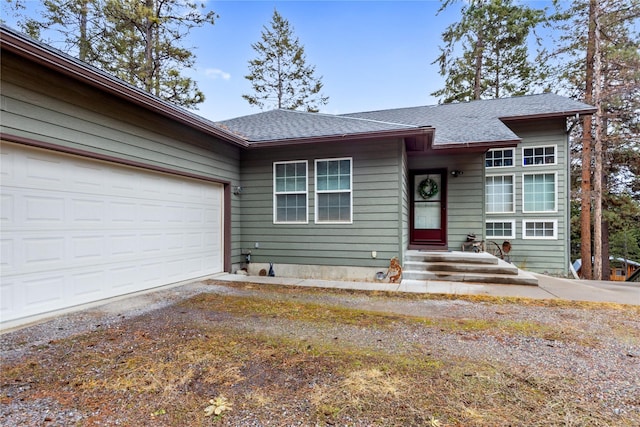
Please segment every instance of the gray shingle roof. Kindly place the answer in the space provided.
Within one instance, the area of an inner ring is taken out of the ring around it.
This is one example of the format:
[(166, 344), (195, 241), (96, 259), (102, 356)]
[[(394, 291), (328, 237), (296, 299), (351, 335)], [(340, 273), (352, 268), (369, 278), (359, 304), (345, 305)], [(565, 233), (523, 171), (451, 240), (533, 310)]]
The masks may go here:
[(596, 111), (592, 106), (558, 95), (548, 93), (538, 95), (475, 101), (471, 102), (396, 109), (347, 114), (344, 117), (354, 117), (408, 124), (419, 126), (429, 125), (435, 127), (435, 134), (434, 145), (442, 145), (460, 143), (503, 141), (513, 141), (519, 139), (501, 120), (536, 117), (566, 117)]
[(477, 101), (462, 103), (394, 109), (347, 114), (337, 116), (327, 114), (309, 113), (287, 110), (275, 110), (237, 118), (217, 123), (223, 128), (253, 143), (369, 133), (397, 131), (435, 127), (435, 136), (434, 145), (446, 146), (450, 144), (457, 144), (520, 141), (518, 137), (501, 120), (536, 117), (564, 117), (593, 112), (594, 108), (586, 104), (550, 93), (538, 95)]
[(365, 119), (316, 113), (310, 113), (291, 110), (284, 110), (280, 109), (232, 119), (217, 123), (219, 126), (232, 132), (252, 142), (278, 141), (333, 136), (338, 136), (399, 130), (419, 129), (414, 125), (398, 123), (386, 123), (370, 119)]

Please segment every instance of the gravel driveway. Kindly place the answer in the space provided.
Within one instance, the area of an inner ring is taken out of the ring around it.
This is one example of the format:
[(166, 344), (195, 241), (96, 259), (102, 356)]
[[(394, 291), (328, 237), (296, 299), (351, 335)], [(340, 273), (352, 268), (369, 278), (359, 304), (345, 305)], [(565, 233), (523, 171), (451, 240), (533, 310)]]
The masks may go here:
[[(0, 424), (8, 426), (35, 425), (179, 425), (179, 421), (163, 417), (164, 408), (150, 419), (147, 411), (141, 420), (130, 414), (137, 412), (115, 406), (107, 412), (103, 403), (89, 409), (81, 391), (69, 391), (68, 386), (61, 386), (60, 396), (39, 390), (44, 384), (21, 370), (35, 362), (53, 371), (61, 356), (71, 354), (79, 341), (92, 334), (119, 331), (126, 342), (112, 344), (135, 347), (135, 336), (144, 337), (157, 332), (159, 337), (183, 330), (184, 342), (201, 337), (189, 325), (215, 322), (216, 329), (239, 331), (322, 347), (339, 344), (345, 348), (370, 349), (387, 355), (412, 354), (418, 349), (424, 355), (446, 364), (449, 359), (473, 361), (515, 373), (523, 378), (535, 380), (567, 378), (569, 384), (547, 393), (568, 393), (571, 408), (588, 407), (591, 414), (573, 418), (564, 415), (564, 425), (583, 425), (579, 420), (594, 420), (599, 425), (640, 425), (640, 312), (637, 307), (509, 301), (460, 297), (402, 296), (390, 294), (291, 288), (210, 281), (198, 282), (124, 299), (101, 306), (2, 334), (0, 339), (3, 367), (1, 394)], [(274, 307), (285, 302), (319, 310), (328, 307), (394, 316), (391, 326), (371, 327), (337, 321), (321, 324), (311, 321), (295, 321), (289, 316), (232, 311), (224, 306), (203, 311), (201, 307), (184, 306), (185, 301), (203, 295), (233, 301), (252, 298)], [(276, 414), (250, 405), (237, 405), (232, 414), (218, 420), (221, 425), (401, 425), (397, 418), (371, 418), (367, 409), (343, 409), (332, 415), (318, 415), (319, 408), (306, 401), (297, 409), (292, 406)], [(443, 410), (436, 420), (436, 411), (424, 407), (423, 416), (418, 409), (409, 424), (422, 425), (428, 421), (435, 425), (521, 425), (507, 414), (493, 423), (484, 418), (457, 418)], [(218, 385), (216, 389), (247, 398), (249, 385), (238, 379), (235, 384)], [(90, 345), (103, 354), (114, 354), (104, 339)], [(562, 408), (545, 408), (560, 421)], [(90, 366), (76, 369), (86, 381)], [(320, 374), (313, 382), (335, 381)], [(533, 416), (531, 425), (545, 425), (543, 420), (537, 422)], [(95, 378), (106, 375), (96, 368)], [(286, 380), (295, 383), (294, 373)], [(167, 398), (166, 386), (160, 394)]]

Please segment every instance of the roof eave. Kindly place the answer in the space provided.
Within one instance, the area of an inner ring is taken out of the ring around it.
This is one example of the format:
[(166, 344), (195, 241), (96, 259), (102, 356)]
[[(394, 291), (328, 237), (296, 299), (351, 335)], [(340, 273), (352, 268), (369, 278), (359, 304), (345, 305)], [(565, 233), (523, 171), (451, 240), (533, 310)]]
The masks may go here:
[(268, 148), (319, 143), (340, 142), (353, 142), (365, 140), (398, 138), (417, 137), (421, 137), (428, 138), (433, 136), (434, 128), (430, 127), (421, 127), (409, 129), (381, 131), (364, 132), (345, 134), (329, 135), (308, 137), (258, 141), (249, 141), (249, 148)]
[(18, 36), (4, 27), (0, 27), (0, 33), (2, 37), (2, 50), (9, 51), (53, 70), (132, 103), (198, 130), (205, 133), (242, 147), (248, 147), (247, 141), (235, 135), (225, 131), (167, 102), (153, 96), (133, 86), (129, 86), (105, 74), (101, 74), (82, 62), (71, 60), (63, 55), (43, 48), (37, 43), (27, 38)]
[(500, 120), (505, 121), (518, 121), (539, 119), (554, 118), (563, 118), (584, 115), (588, 115), (592, 114), (596, 112), (596, 108), (583, 109), (579, 109), (559, 112), (549, 113), (544, 113), (534, 114), (519, 116), (503, 116), (499, 117)]
[(512, 139), (508, 140), (484, 141), (465, 142), (449, 143), (436, 143), (432, 145), (433, 150), (442, 151), (460, 151), (469, 152), (476, 151), (480, 152), (499, 147), (516, 147), (521, 143), (522, 139)]

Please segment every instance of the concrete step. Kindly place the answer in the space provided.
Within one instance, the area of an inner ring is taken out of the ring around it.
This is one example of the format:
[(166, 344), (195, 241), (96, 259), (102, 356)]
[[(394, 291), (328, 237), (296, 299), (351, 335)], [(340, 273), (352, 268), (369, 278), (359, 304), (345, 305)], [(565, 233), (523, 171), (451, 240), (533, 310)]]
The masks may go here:
[(495, 274), (514, 275), (518, 275), (518, 268), (512, 264), (505, 262), (501, 260), (497, 260), (498, 262), (494, 264), (476, 263), (444, 262), (432, 262), (410, 261), (406, 261), (403, 267), (405, 276), (407, 272), (416, 271), (447, 272), (480, 273)]
[(420, 262), (433, 263), (437, 262), (467, 264), (497, 264), (499, 259), (485, 252), (478, 253), (470, 252), (452, 251), (454, 252), (442, 251), (407, 251), (405, 254), (405, 262)]
[(533, 274), (520, 270), (516, 266), (499, 259), (488, 253), (433, 251), (407, 251), (403, 267), (402, 284), (408, 284), (412, 283), (417, 284), (431, 281), (477, 283), (487, 284), (526, 285), (538, 286), (538, 279)]
[(538, 279), (531, 274), (520, 270), (518, 275), (504, 275), (485, 273), (446, 272), (419, 271), (407, 272), (403, 272), (402, 284), (407, 285), (413, 283), (432, 281), (453, 282), (492, 284), (517, 285), (525, 285), (538, 286)]

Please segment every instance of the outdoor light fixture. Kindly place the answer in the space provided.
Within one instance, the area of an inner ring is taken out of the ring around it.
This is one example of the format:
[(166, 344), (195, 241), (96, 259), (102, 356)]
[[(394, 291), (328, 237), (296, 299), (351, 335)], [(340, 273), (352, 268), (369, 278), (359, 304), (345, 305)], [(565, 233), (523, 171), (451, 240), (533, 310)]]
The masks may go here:
[(453, 177), (457, 177), (463, 174), (463, 171), (457, 170), (453, 170), (452, 172), (451, 170), (451, 174)]
[(240, 195), (242, 192), (242, 187), (240, 186), (234, 186), (233, 189), (233, 194), (236, 195)]

